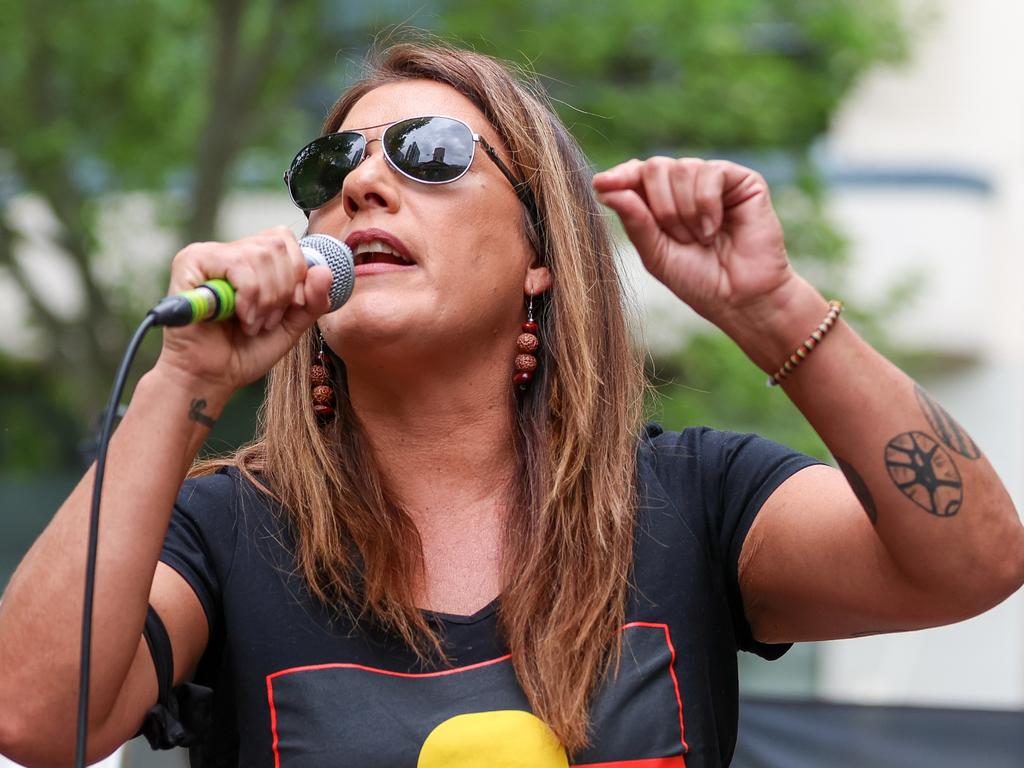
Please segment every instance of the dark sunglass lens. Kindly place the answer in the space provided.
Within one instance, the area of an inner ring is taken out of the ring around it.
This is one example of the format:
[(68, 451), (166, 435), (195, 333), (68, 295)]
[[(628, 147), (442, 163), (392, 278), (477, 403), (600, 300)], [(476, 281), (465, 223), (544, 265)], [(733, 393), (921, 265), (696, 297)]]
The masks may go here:
[(391, 162), (401, 171), (418, 180), (429, 182), (445, 182), (454, 180), (466, 171), (473, 157), (474, 145), (472, 134), (466, 125), (452, 119), (440, 117), (425, 117), (402, 121), (389, 127), (383, 135), (384, 149)]
[(293, 161), (289, 178), (289, 187), (293, 200), (302, 209), (311, 210), (322, 206), (339, 193), (345, 178), (358, 162), (361, 157), (364, 145), (362, 135), (354, 133), (338, 133), (319, 138), (300, 150)]

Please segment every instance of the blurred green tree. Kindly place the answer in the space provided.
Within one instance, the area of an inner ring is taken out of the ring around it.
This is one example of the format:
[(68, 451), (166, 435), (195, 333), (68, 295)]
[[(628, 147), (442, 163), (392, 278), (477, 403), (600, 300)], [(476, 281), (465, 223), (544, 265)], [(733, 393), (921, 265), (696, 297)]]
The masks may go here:
[[(300, 3), (289, 0), (161, 0), (59, 3), (52, 0), (2, 0), (0, 35), (0, 171), (0, 273), (15, 285), (29, 310), (34, 342), (28, 356), (35, 367), (33, 396), (49, 402), (48, 410), (71, 418), (83, 434), (91, 428), (106, 399), (113, 373), (131, 330), (160, 291), (165, 274), (152, 274), (143, 286), (105, 271), (97, 230), (99, 217), (119, 194), (143, 189), (159, 198), (162, 222), (173, 232), (167, 258), (183, 243), (216, 238), (218, 213), (227, 192), (238, 181), (240, 158), (270, 152), (279, 155), (312, 129), (297, 94), (314, 76), (339, 78), (330, 66), (338, 49), (364, 48), (382, 22), (368, 14), (359, 25), (349, 24), (325, 2)], [(11, 413), (0, 443), (0, 466), (49, 466), (66, 460), (27, 418), (15, 419)], [(74, 307), (54, 307), (51, 290), (18, 255), (25, 241), (54, 255), (82, 298)], [(0, 353), (0, 375), (5, 391), (20, 389), (28, 362), (12, 360)], [(42, 210), (44, 223), (31, 231), (20, 230), (11, 211), (25, 205)], [(280, 169), (260, 173), (260, 181), (268, 184)], [(12, 398), (2, 413), (20, 407)], [(151, 360), (156, 338), (147, 350)]]
[[(0, 104), (0, 273), (20, 289), (37, 335), (30, 361), (0, 358), (2, 386), (25, 390), (26, 369), (35, 366), (33, 396), (86, 431), (102, 406), (127, 334), (159, 287), (126, 285), (102, 271), (96, 221), (116, 194), (141, 189), (157, 196), (174, 244), (217, 237), (217, 214), (227, 193), (238, 184), (275, 185), (290, 150), (307, 137), (376, 33), (400, 19), (533, 68), (597, 167), (653, 153), (734, 155), (743, 149), (769, 178), (776, 180), (792, 253), (827, 284), (841, 278), (843, 242), (823, 215), (821, 185), (809, 157), (812, 146), (859, 75), (878, 62), (898, 60), (906, 42), (894, 0), (645, 0), (575, 3), (564, 0), (438, 0), (426, 8), (401, 0), (367, 6), (321, 0), (153, 0), (59, 3), (49, 0), (0, 0)], [(754, 378), (737, 351), (702, 332), (690, 338), (679, 352), (652, 361), (652, 376), (676, 378), (660, 385), (662, 414), (670, 424), (700, 420), (750, 429), (784, 423), (783, 405), (761, 406), (761, 389), (718, 386), (731, 377)], [(50, 287), (39, 284), (18, 256), (21, 241), (41, 239), (71, 269), (83, 300), (73, 311), (59, 311), (48, 303)], [(66, 460), (28, 421), (0, 414), (8, 425), (0, 451), (3, 467), (19, 456), (45, 465)], [(28, 199), (43, 207), (53, 224), (43, 233), (18, 230), (12, 208)], [(796, 434), (789, 442), (809, 449), (806, 435)], [(716, 389), (714, 399), (693, 390)]]
[[(847, 258), (847, 242), (829, 221), (825, 208), (824, 185), (812, 156), (817, 142), (826, 133), (831, 118), (860, 75), (872, 67), (904, 59), (909, 37), (898, 4), (890, 0), (833, 0), (824, 4), (799, 0), (657, 0), (573, 3), (544, 0), (493, 0), (485, 5), (469, 0), (452, 0), (445, 4), (445, 30), (484, 51), (515, 60), (527, 59), (596, 167), (606, 167), (632, 156), (646, 157), (656, 154), (730, 157), (760, 170), (772, 183), (774, 200), (784, 224), (791, 258), (821, 289), (840, 295)], [(648, 408), (651, 416), (674, 428), (697, 423), (761, 433), (824, 459), (827, 449), (784, 396), (763, 386), (764, 376), (721, 332), (697, 329), (684, 335), (678, 349), (650, 356), (648, 368), (655, 389)], [(847, 313), (877, 343), (886, 344), (877, 323), (906, 293), (907, 281), (897, 281), (868, 305)]]
[(880, 62), (897, 60), (905, 53), (905, 34), (893, 0), (832, 0), (824, 4), (799, 0), (644, 0), (629, 3), (595, 0), (581, 4), (548, 0), (493, 0), (485, 4), (467, 0), (444, 2), (443, 29), (484, 51), (515, 60), (526, 59), (541, 74), (548, 92), (563, 104), (565, 119), (598, 165), (617, 162), (623, 154), (649, 154), (660, 149), (720, 150), (724, 148), (804, 150), (821, 136), (837, 106), (861, 73)]

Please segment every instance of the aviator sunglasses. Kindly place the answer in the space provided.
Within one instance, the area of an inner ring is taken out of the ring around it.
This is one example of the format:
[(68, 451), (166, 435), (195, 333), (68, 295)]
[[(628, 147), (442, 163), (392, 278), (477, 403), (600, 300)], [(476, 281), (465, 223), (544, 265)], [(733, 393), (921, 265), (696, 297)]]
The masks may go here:
[[(502, 161), (489, 143), (461, 120), (443, 116), (424, 116), (405, 119), (390, 124), (383, 132), (380, 140), (387, 163), (401, 175), (423, 184), (444, 184), (456, 181), (467, 173), (473, 161), (478, 143), (512, 185), (521, 201), (536, 223), (536, 205), (528, 185), (516, 177)], [(360, 131), (343, 131), (322, 136), (309, 143), (298, 152), (283, 177), (294, 204), (307, 213), (326, 204), (341, 191), (345, 178), (363, 160), (368, 142)]]

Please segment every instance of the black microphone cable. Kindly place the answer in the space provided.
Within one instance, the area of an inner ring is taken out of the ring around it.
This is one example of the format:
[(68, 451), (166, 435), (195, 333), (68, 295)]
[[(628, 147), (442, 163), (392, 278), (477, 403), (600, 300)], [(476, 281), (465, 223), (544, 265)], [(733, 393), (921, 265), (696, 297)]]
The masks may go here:
[(85, 768), (88, 721), (88, 707), (91, 652), (91, 632), (97, 551), (100, 504), (108, 445), (129, 370), (145, 334), (158, 322), (153, 313), (149, 311), (135, 331), (121, 360), (96, 443), (96, 462), (89, 522), (87, 560), (86, 567), (81, 638), (79, 691), (78, 702), (75, 768)]
[[(75, 768), (85, 768), (88, 721), (88, 701), (91, 658), (91, 636), (100, 504), (108, 445), (131, 364), (146, 333), (154, 326), (181, 326), (203, 321), (226, 319), (234, 314), (234, 290), (225, 279), (213, 279), (195, 289), (166, 297), (147, 313), (134, 333), (119, 364), (111, 394), (96, 441), (96, 464), (90, 513), (81, 636), (80, 670), (77, 722)], [(338, 309), (351, 295), (354, 282), (354, 262), (351, 250), (341, 241), (323, 234), (303, 236), (299, 242), (308, 266), (326, 265), (332, 272), (332, 280), (329, 294), (330, 312)]]

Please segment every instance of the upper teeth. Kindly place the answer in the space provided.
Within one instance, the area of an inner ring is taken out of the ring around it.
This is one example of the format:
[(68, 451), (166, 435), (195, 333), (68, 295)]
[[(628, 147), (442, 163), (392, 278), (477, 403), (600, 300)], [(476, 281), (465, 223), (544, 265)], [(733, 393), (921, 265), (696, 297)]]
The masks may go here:
[(386, 253), (396, 257), (404, 261), (408, 261), (408, 259), (391, 246), (380, 240), (372, 240), (367, 242), (359, 243), (354, 250), (354, 255), (358, 256), (369, 253)]

